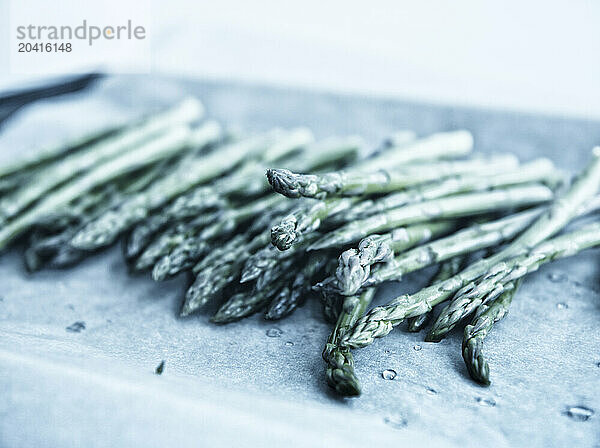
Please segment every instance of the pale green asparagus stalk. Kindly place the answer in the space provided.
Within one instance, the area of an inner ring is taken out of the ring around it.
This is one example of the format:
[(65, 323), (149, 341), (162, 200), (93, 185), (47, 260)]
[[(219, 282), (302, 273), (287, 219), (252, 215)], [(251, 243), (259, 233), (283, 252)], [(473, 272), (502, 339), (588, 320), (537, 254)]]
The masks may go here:
[(0, 167), (0, 178), (27, 171), (40, 168), (81, 150), (87, 152), (97, 149), (107, 143), (114, 145), (115, 139), (126, 145), (136, 139), (141, 134), (161, 131), (172, 125), (190, 123), (201, 118), (204, 114), (204, 109), (201, 103), (195, 98), (186, 98), (174, 107), (150, 116), (134, 120), (122, 126), (110, 126), (76, 138), (70, 141), (46, 148), (22, 159), (18, 159)]
[(192, 133), (188, 127), (176, 127), (165, 134), (133, 150), (127, 152), (100, 165), (69, 183), (48, 194), (33, 206), (0, 229), (0, 250), (5, 248), (11, 241), (26, 231), (38, 221), (51, 214), (57, 209), (61, 209), (78, 197), (93, 189), (125, 174), (167, 158), (186, 149), (192, 141), (197, 142), (201, 141), (205, 144), (212, 142), (220, 135), (220, 129), (216, 123), (209, 123)]
[(439, 341), (465, 317), (471, 314), (480, 305), (485, 301), (492, 301), (506, 290), (505, 286), (520, 279), (529, 273), (536, 271), (540, 265), (550, 262), (556, 259), (572, 256), (583, 250), (600, 244), (600, 223), (593, 223), (579, 229), (543, 242), (534, 248), (529, 254), (515, 257), (498, 263), (489, 269), (486, 275), (460, 289), (453, 300), (442, 310), (427, 336), (426, 340), (433, 342)]
[(187, 100), (177, 106), (155, 116), (111, 137), (103, 139), (84, 150), (71, 155), (48, 166), (36, 176), (35, 182), (28, 182), (9, 196), (0, 200), (0, 221), (5, 221), (14, 217), (35, 201), (66, 181), (104, 162), (142, 145), (158, 137), (172, 127), (176, 125), (187, 124), (198, 120), (203, 112), (201, 104), (195, 100)]
[(556, 169), (550, 160), (542, 158), (525, 164), (513, 170), (504, 171), (493, 173), (479, 172), (463, 174), (413, 188), (376, 199), (368, 199), (353, 205), (350, 209), (339, 215), (339, 222), (343, 223), (361, 219), (412, 203), (435, 199), (461, 193), (486, 190), (514, 185), (539, 182), (551, 186), (555, 185), (564, 179), (564, 175)]
[[(544, 208), (540, 207), (535, 209), (522, 212), (494, 221), (472, 226), (440, 239), (422, 245), (407, 252), (401, 253), (391, 261), (374, 272), (370, 272), (369, 263), (373, 264), (379, 262), (366, 251), (360, 249), (354, 253), (352, 248), (340, 257), (340, 265), (336, 273), (337, 281), (328, 286), (337, 288), (338, 293), (345, 295), (354, 295), (361, 287), (378, 285), (387, 281), (400, 281), (405, 274), (416, 271), (431, 265), (459, 256), (467, 255), (478, 250), (492, 247), (514, 238), (543, 213)], [(386, 247), (393, 251), (394, 246), (387, 234), (382, 237), (371, 236), (363, 240), (363, 247), (371, 247), (371, 252), (382, 251), (382, 247)]]
[(262, 134), (223, 146), (203, 157), (199, 157), (184, 161), (165, 177), (152, 184), (147, 190), (131, 197), (117, 208), (111, 210), (96, 220), (90, 223), (75, 236), (71, 242), (74, 247), (89, 250), (112, 244), (122, 232), (146, 218), (152, 210), (156, 209), (195, 186), (213, 179), (225, 173), (247, 158), (255, 157), (283, 138), (281, 130), (269, 133)]
[[(452, 177), (442, 182), (441, 186), (429, 184), (421, 188), (413, 188), (376, 200), (367, 200), (359, 203), (360, 196), (345, 198), (333, 198), (322, 201), (307, 202), (299, 206), (294, 212), (287, 216), (276, 226), (272, 228), (272, 243), (281, 250), (287, 250), (302, 235), (317, 230), (324, 221), (338, 225), (351, 222), (361, 217), (369, 216), (408, 204), (450, 195), (457, 192), (489, 189), (492, 185), (501, 186), (527, 182), (531, 179), (547, 179), (552, 176), (553, 178), (557, 175), (547, 160), (542, 159), (528, 167), (492, 180), (487, 175), (515, 166), (516, 160), (513, 156), (495, 158), (489, 163), (481, 163), (481, 161), (445, 162), (424, 166), (415, 166), (403, 168), (404, 171), (395, 171), (399, 177), (412, 171), (413, 181), (426, 177), (431, 178), (433, 173), (443, 177), (445, 173), (459, 173), (457, 177)], [(473, 174), (475, 171), (479, 177), (474, 180), (468, 181), (471, 177), (465, 173)], [(276, 179), (271, 175), (270, 180)]]
[(326, 372), (328, 384), (339, 394), (343, 396), (356, 396), (360, 395), (361, 391), (360, 383), (354, 372), (354, 362), (353, 357), (349, 349), (340, 346), (340, 343), (346, 333), (364, 313), (370, 304), (376, 292), (375, 288), (365, 290), (359, 297), (345, 297), (342, 311), (323, 351), (322, 356), (327, 365)]
[[(429, 241), (442, 235), (446, 234), (456, 227), (457, 223), (453, 221), (437, 221), (398, 228), (389, 233), (382, 235), (372, 235), (362, 240), (359, 244), (358, 249), (349, 249), (340, 254), (335, 274), (316, 286), (321, 289), (327, 289), (331, 292), (348, 296), (355, 295), (358, 291), (369, 278), (371, 273), (371, 265), (390, 260), (394, 253), (401, 254), (406, 250)], [(391, 261), (386, 267), (395, 272), (395, 262)]]
[(471, 324), (465, 326), (462, 347), (462, 355), (469, 374), (476, 382), (486, 386), (490, 385), (489, 372), (489, 365), (482, 352), (484, 339), (496, 323), (505, 317), (512, 301), (519, 287), (521, 280), (505, 285), (505, 291), (495, 300), (488, 305), (480, 305), (476, 315)]
[(357, 348), (371, 344), (375, 338), (385, 337), (394, 327), (406, 318), (420, 315), (431, 310), (433, 306), (448, 299), (461, 288), (485, 274), (491, 267), (504, 260), (526, 253), (538, 244), (564, 228), (583, 206), (597, 194), (600, 187), (600, 146), (593, 149), (593, 159), (584, 172), (576, 179), (568, 190), (554, 202), (547, 212), (537, 219), (533, 225), (505, 249), (490, 257), (481, 260), (471, 265), (463, 271), (438, 285), (433, 285), (411, 295), (404, 295), (394, 299), (386, 305), (375, 308), (357, 322), (354, 328), (344, 339), (344, 345)]
[(263, 232), (248, 241), (246, 235), (238, 235), (221, 247), (213, 247), (209, 253), (195, 266), (193, 270), (197, 277), (187, 291), (181, 312), (181, 316), (187, 316), (199, 309), (209, 302), (220, 298), (225, 288), (238, 280), (241, 270), (246, 259), (257, 250), (268, 242), (268, 235)]
[[(450, 278), (460, 272), (461, 268), (466, 257), (458, 256), (441, 263), (438, 271), (431, 280), (429, 284), (434, 285)], [(427, 325), (432, 316), (432, 311), (407, 319), (407, 330), (410, 332), (418, 332)]]
[(341, 246), (352, 243), (372, 234), (383, 232), (402, 226), (426, 221), (434, 219), (449, 219), (483, 214), (511, 208), (525, 207), (546, 202), (552, 199), (553, 195), (552, 190), (542, 185), (526, 185), (503, 188), (486, 192), (468, 193), (412, 204), (387, 211), (383, 213), (350, 223), (327, 234), (310, 246), (309, 250), (315, 250)]
[(515, 156), (507, 154), (497, 156), (487, 159), (476, 158), (468, 160), (451, 161), (397, 166), (392, 165), (375, 171), (368, 171), (360, 164), (362, 171), (350, 170), (333, 172), (321, 174), (299, 174), (283, 169), (271, 169), (267, 171), (267, 179), (276, 192), (291, 198), (305, 197), (319, 199), (329, 198), (339, 196), (358, 196), (393, 192), (440, 179), (468, 173), (476, 173), (482, 170), (492, 173), (496, 173), (504, 169), (513, 169), (519, 164)]

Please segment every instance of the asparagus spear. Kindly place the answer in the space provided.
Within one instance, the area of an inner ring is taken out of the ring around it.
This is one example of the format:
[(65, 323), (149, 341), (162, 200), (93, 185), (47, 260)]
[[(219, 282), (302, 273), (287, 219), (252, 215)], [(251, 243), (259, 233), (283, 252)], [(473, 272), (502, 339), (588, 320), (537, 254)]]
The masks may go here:
[(4, 248), (14, 239), (26, 231), (39, 220), (68, 204), (76, 198), (95, 188), (123, 175), (171, 156), (185, 149), (190, 141), (203, 139), (204, 143), (212, 142), (220, 132), (216, 124), (210, 123), (192, 133), (187, 127), (178, 127), (155, 139), (133, 150), (123, 154), (102, 164), (71, 182), (48, 194), (33, 206), (0, 229), (0, 250)]
[[(429, 284), (433, 285), (437, 284), (457, 274), (460, 270), (465, 257), (461, 256), (457, 256), (441, 263), (438, 271)], [(407, 328), (409, 332), (418, 332), (427, 325), (432, 316), (432, 311), (407, 319), (408, 326)]]
[[(543, 212), (543, 207), (507, 216), (499, 220), (472, 226), (445, 237), (420, 246), (399, 255), (376, 271), (371, 273), (369, 267), (369, 261), (377, 262), (359, 251), (355, 256), (350, 250), (350, 255), (345, 259), (340, 259), (340, 265), (342, 269), (337, 272), (337, 282), (333, 282), (329, 287), (337, 287), (340, 294), (347, 295), (354, 295), (362, 286), (375, 286), (387, 281), (400, 281), (404, 275), (457, 256), (466, 255), (477, 250), (492, 247), (513, 238), (524, 230)], [(362, 241), (374, 241), (372, 251), (377, 250), (381, 245), (390, 247), (386, 236), (381, 240), (368, 238)]]
[(327, 264), (329, 260), (328, 255), (323, 253), (315, 253), (310, 256), (303, 267), (296, 275), (286, 294), (279, 294), (269, 305), (265, 314), (266, 320), (277, 320), (289, 315), (305, 300), (307, 295), (311, 293), (311, 285), (315, 276), (321, 272)]
[[(308, 202), (300, 206), (291, 214), (283, 219), (281, 223), (271, 229), (272, 242), (279, 250), (287, 250), (301, 235), (318, 229), (323, 221), (330, 218), (332, 223), (343, 224), (357, 220), (357, 214), (363, 217), (396, 208), (407, 204), (449, 195), (454, 192), (469, 191), (468, 184), (472, 190), (488, 188), (495, 183), (486, 178), (479, 177), (479, 182), (467, 181), (468, 177), (464, 175), (457, 178), (451, 178), (444, 182), (441, 188), (436, 185), (428, 185), (420, 189), (411, 189), (376, 200), (369, 200), (358, 203), (359, 197), (345, 198), (333, 198), (314, 203)], [(496, 174), (499, 169), (505, 169), (515, 164), (515, 158), (511, 156), (496, 158), (494, 162), (483, 164), (479, 161), (475, 161), (444, 163), (428, 166), (414, 166), (405, 169), (413, 172), (414, 179), (432, 175), (426, 173), (436, 172), (443, 177), (443, 172), (466, 172), (475, 170), (481, 176), (488, 174)], [(516, 179), (524, 182), (531, 178), (548, 178), (550, 165), (545, 161), (541, 160), (528, 170), (523, 170), (496, 179), (495, 184), (500, 185), (510, 185)], [(358, 207), (358, 212), (354, 212), (354, 207)]]
[(162, 233), (158, 234), (156, 238), (151, 242), (133, 263), (134, 270), (141, 271), (149, 268), (156, 264), (162, 257), (168, 254), (179, 245), (186, 241), (189, 236), (196, 235), (212, 223), (219, 219), (222, 213), (221, 211), (216, 211), (212, 213), (202, 214), (188, 222), (183, 222), (177, 223), (167, 229)]
[(205, 156), (183, 161), (175, 169), (165, 177), (152, 184), (147, 190), (131, 197), (117, 208), (109, 211), (98, 219), (90, 223), (75, 236), (71, 242), (73, 246), (83, 249), (89, 250), (111, 244), (126, 229), (146, 218), (150, 212), (197, 185), (210, 180), (226, 172), (248, 157), (253, 157), (266, 150), (281, 138), (281, 132), (277, 131), (252, 137), (221, 147)]
[(459, 322), (474, 311), (485, 300), (489, 302), (505, 291), (505, 284), (509, 284), (538, 269), (540, 265), (550, 262), (556, 259), (574, 255), (583, 250), (600, 244), (600, 223), (593, 223), (575, 231), (548, 240), (535, 247), (529, 254), (515, 257), (506, 261), (500, 262), (489, 269), (487, 274), (475, 282), (470, 283), (457, 292), (456, 296), (441, 312), (427, 336), (426, 340), (436, 342), (440, 340)]
[(482, 191), (512, 185), (540, 182), (552, 186), (560, 182), (563, 177), (561, 173), (555, 169), (551, 161), (544, 158), (540, 158), (509, 171), (496, 173), (488, 173), (482, 172), (462, 174), (421, 186), (414, 187), (408, 190), (388, 195), (378, 199), (368, 199), (353, 205), (350, 209), (339, 215), (339, 222), (343, 223), (361, 219), (412, 203), (444, 197), (455, 194), (476, 191)]
[(540, 185), (528, 185), (511, 187), (483, 192), (462, 194), (409, 205), (390, 210), (364, 219), (352, 222), (327, 234), (310, 246), (309, 251), (342, 246), (359, 240), (374, 233), (390, 230), (404, 225), (422, 222), (433, 219), (443, 219), (463, 217), (487, 213), (509, 208), (530, 206), (548, 201), (553, 198), (553, 193), (548, 187)]
[(271, 228), (271, 243), (281, 251), (289, 250), (302, 234), (308, 233), (316, 231), (327, 217), (350, 209), (357, 199), (353, 198), (345, 198), (339, 199), (335, 198), (330, 200), (320, 201), (309, 200), (297, 208), (291, 213), (284, 217), (279, 224)]
[(364, 291), (359, 297), (353, 296), (344, 298), (343, 310), (338, 317), (337, 322), (331, 334), (323, 351), (322, 356), (327, 365), (326, 372), (328, 384), (339, 394), (343, 396), (356, 396), (360, 395), (361, 391), (360, 383), (354, 372), (354, 361), (350, 350), (340, 345), (341, 340), (348, 330), (351, 329), (357, 320), (365, 311), (371, 302), (375, 294), (375, 287)]
[[(410, 248), (426, 242), (432, 239), (447, 233), (457, 226), (453, 221), (441, 221), (414, 225), (395, 229), (391, 232), (383, 235), (372, 235), (362, 240), (359, 244), (358, 249), (348, 249), (340, 255), (334, 277), (329, 277), (316, 287), (323, 289), (328, 289), (332, 292), (348, 296), (356, 295), (358, 291), (369, 278), (371, 274), (370, 266), (383, 261), (387, 261), (396, 253), (401, 253)], [(396, 263), (392, 262), (388, 267), (389, 271), (396, 272)]]
[(291, 277), (290, 269), (297, 260), (292, 259), (284, 260), (284, 261), (265, 273), (258, 281), (254, 289), (250, 291), (239, 292), (233, 295), (221, 306), (217, 312), (211, 319), (212, 322), (222, 324), (239, 320), (252, 314), (263, 308), (284, 288)]
[(267, 171), (267, 177), (275, 192), (291, 198), (306, 197), (311, 198), (322, 199), (338, 196), (357, 196), (371, 194), (387, 193), (437, 180), (441, 178), (456, 176), (461, 174), (485, 171), (489, 173), (496, 173), (501, 170), (515, 168), (519, 162), (515, 156), (507, 154), (485, 159), (477, 159), (397, 166), (389, 165), (386, 170), (382, 168), (378, 171), (370, 172), (363, 168), (361, 172), (353, 170), (332, 172), (323, 174), (299, 174), (283, 169), (271, 169)]
[[(119, 179), (113, 184), (109, 184), (103, 187), (97, 192), (92, 192), (78, 199), (63, 210), (57, 210), (55, 216), (48, 215), (48, 221), (43, 220), (38, 222), (32, 236), (32, 241), (25, 253), (25, 263), (29, 271), (35, 271), (45, 265), (51, 268), (64, 268), (75, 264), (86, 256), (85, 252), (71, 247), (68, 243), (72, 237), (81, 227), (108, 208), (122, 201), (125, 196), (144, 188), (162, 174), (170, 161), (166, 160), (134, 176), (126, 175), (123, 179)], [(64, 225), (56, 225), (62, 221)]]
[[(161, 213), (151, 216), (137, 225), (128, 237), (125, 247), (126, 259), (131, 260), (138, 256), (150, 242), (153, 235), (171, 222), (193, 215), (214, 207), (224, 207), (224, 197), (234, 195), (256, 196), (264, 192), (268, 184), (262, 177), (265, 162), (274, 160), (283, 156), (282, 143), (277, 150), (261, 154), (261, 161), (252, 160), (246, 161), (241, 168), (209, 185), (197, 187), (190, 192), (176, 199), (174, 203)], [(346, 160), (355, 156), (362, 144), (362, 140), (356, 137), (351, 136), (343, 138), (331, 138), (308, 145), (300, 154), (293, 156), (286, 163), (302, 166), (308, 169), (317, 169), (321, 166)], [(295, 149), (303, 142), (298, 140), (303, 137), (304, 142), (308, 142), (308, 136), (301, 127), (297, 132), (296, 140), (286, 139), (288, 151)]]
[(520, 255), (564, 228), (582, 207), (597, 194), (600, 187), (600, 146), (593, 149), (593, 158), (586, 169), (563, 195), (555, 200), (552, 206), (521, 235), (506, 248), (492, 256), (481, 260), (471, 265), (463, 271), (438, 285), (432, 285), (412, 295), (404, 295), (394, 299), (384, 306), (376, 307), (358, 321), (352, 331), (345, 336), (344, 342), (347, 346), (357, 348), (371, 344), (375, 338), (383, 337), (405, 318), (417, 316), (430, 311), (433, 306), (446, 300), (463, 286), (485, 274), (494, 265), (504, 260)]
[(214, 248), (209, 254), (194, 267), (195, 279), (192, 285), (188, 288), (180, 315), (187, 316), (199, 309), (211, 300), (219, 298), (225, 288), (238, 278), (245, 259), (258, 249), (266, 244), (268, 237), (264, 232), (247, 241), (247, 235), (238, 235), (223, 246)]
[(281, 201), (279, 197), (268, 196), (250, 203), (240, 208), (227, 210), (211, 225), (203, 229), (197, 234), (193, 233), (184, 238), (182, 242), (178, 244), (166, 255), (155, 264), (152, 274), (154, 280), (159, 281), (163, 280), (193, 266), (198, 259), (207, 252), (210, 246), (209, 242), (217, 238), (223, 239), (228, 237), (242, 224), (262, 213)]
[(484, 339), (492, 328), (494, 324), (504, 318), (508, 312), (508, 309), (519, 287), (521, 280), (506, 285), (506, 290), (495, 300), (489, 305), (481, 305), (477, 314), (471, 323), (465, 327), (462, 345), (462, 355), (471, 378), (483, 385), (490, 385), (489, 372), (489, 365), (482, 352)]
[(90, 169), (125, 152), (144, 144), (159, 136), (174, 125), (190, 123), (198, 119), (202, 113), (202, 106), (196, 100), (188, 100), (173, 108), (137, 125), (133, 126), (125, 132), (119, 132), (115, 136), (104, 139), (84, 150), (67, 157), (46, 167), (36, 178), (35, 182), (29, 182), (14, 193), (0, 201), (0, 220), (5, 221), (15, 216), (35, 201), (54, 188), (77, 175)]

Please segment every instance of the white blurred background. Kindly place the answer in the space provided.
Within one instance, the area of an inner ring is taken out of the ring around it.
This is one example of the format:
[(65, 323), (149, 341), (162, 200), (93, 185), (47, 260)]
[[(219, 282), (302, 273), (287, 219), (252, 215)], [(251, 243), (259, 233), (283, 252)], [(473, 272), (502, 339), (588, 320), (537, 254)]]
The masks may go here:
[[(62, 14), (102, 22), (103, 18), (138, 11), (140, 16), (152, 18), (147, 30), (150, 37), (150, 72), (174, 74), (205, 78), (220, 78), (333, 91), (393, 96), (430, 102), (502, 108), (600, 119), (600, 2), (591, 0), (551, 1), (525, 1), (509, 0), (501, 2), (427, 0), (416, 2), (385, 0), (376, 1), (308, 0), (289, 2), (271, 0), (169, 1), (121, 1), (118, 8), (108, 2), (25, 0), (0, 0), (0, 28), (5, 30), (0, 57), (0, 88), (15, 87), (40, 76), (10, 72), (7, 30), (11, 31), (7, 12), (9, 3), (40, 12), (56, 21)], [(122, 61), (135, 56), (117, 45), (99, 62), (82, 51), (72, 55), (64, 72), (98, 69), (119, 72)], [(37, 67), (61, 74), (61, 67)]]

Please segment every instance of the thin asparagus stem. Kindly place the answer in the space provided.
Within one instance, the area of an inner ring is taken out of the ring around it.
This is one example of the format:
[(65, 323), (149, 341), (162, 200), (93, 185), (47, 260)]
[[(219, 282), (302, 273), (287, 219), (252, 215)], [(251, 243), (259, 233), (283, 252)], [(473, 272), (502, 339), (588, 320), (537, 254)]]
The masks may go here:
[(538, 269), (540, 265), (550, 262), (556, 259), (574, 255), (583, 250), (600, 244), (600, 223), (592, 223), (572, 232), (551, 239), (541, 243), (533, 249), (529, 254), (515, 257), (498, 263), (490, 268), (487, 274), (480, 279), (467, 285), (458, 291), (455, 297), (441, 312), (427, 336), (426, 340), (432, 342), (438, 342), (464, 318), (471, 314), (477, 307), (485, 301), (491, 301), (503, 292), (506, 284), (513, 282)]
[(190, 132), (189, 128), (183, 127), (174, 128), (165, 134), (137, 148), (112, 159), (102, 164), (60, 188), (51, 192), (27, 210), (5, 225), (0, 230), (0, 250), (5, 248), (10, 242), (33, 226), (38, 221), (53, 213), (55, 210), (63, 208), (75, 199), (99, 186), (103, 185), (116, 178), (167, 158), (186, 149), (190, 141), (203, 136), (205, 144), (211, 142), (219, 135), (220, 130), (215, 123), (211, 123), (194, 132)]
[(345, 297), (342, 311), (332, 332), (329, 337), (323, 352), (322, 356), (327, 365), (326, 372), (328, 384), (339, 394), (343, 396), (356, 396), (360, 395), (361, 391), (360, 383), (354, 372), (354, 362), (353, 357), (349, 349), (340, 346), (340, 342), (346, 333), (364, 313), (370, 304), (375, 294), (375, 288), (365, 290), (360, 296)]
[(371, 344), (375, 338), (383, 337), (405, 318), (416, 316), (430, 311), (433, 306), (446, 300), (465, 285), (483, 275), (494, 265), (506, 259), (525, 253), (533, 247), (564, 228), (582, 207), (597, 194), (600, 187), (600, 146), (593, 149), (593, 158), (584, 172), (576, 179), (568, 190), (555, 200), (552, 206), (542, 216), (508, 247), (492, 256), (481, 260), (471, 265), (460, 273), (441, 283), (425, 288), (413, 295), (403, 295), (392, 300), (387, 305), (375, 308), (357, 322), (353, 330), (344, 337), (344, 342), (348, 347), (359, 348)]
[(181, 104), (132, 127), (126, 131), (118, 133), (114, 136), (101, 140), (87, 149), (69, 156), (46, 167), (36, 178), (35, 182), (29, 182), (9, 196), (0, 200), (0, 221), (5, 221), (14, 217), (35, 201), (42, 197), (54, 188), (68, 180), (104, 162), (142, 145), (164, 134), (170, 128), (176, 125), (188, 124), (200, 118), (202, 111), (202, 106), (196, 101), (186, 101)]
[(204, 114), (204, 109), (201, 103), (195, 98), (187, 98), (175, 106), (151, 116), (134, 120), (123, 126), (112, 126), (95, 131), (58, 145), (43, 149), (30, 156), (0, 166), (0, 178), (44, 167), (60, 159), (65, 160), (65, 156), (69, 156), (82, 150), (87, 154), (103, 147), (107, 143), (114, 145), (118, 142), (125, 147), (134, 142), (138, 137), (159, 131), (176, 124), (190, 123), (201, 118)]
[[(277, 267), (267, 272), (258, 280), (254, 290), (237, 293), (232, 296), (221, 306), (217, 312), (211, 319), (212, 322), (222, 324), (236, 321), (255, 313), (259, 311), (267, 305), (280, 291), (287, 286), (287, 282), (291, 279), (290, 269), (296, 260), (292, 259), (288, 259), (277, 265)], [(290, 292), (286, 291), (282, 293), (288, 294)]]
[(414, 187), (408, 190), (388, 195), (378, 199), (367, 199), (356, 204), (339, 216), (339, 223), (351, 222), (357, 220), (392, 209), (413, 203), (445, 197), (455, 194), (486, 190), (520, 184), (540, 182), (555, 187), (564, 177), (548, 159), (542, 158), (525, 164), (513, 170), (496, 173), (488, 173), (482, 172), (463, 174), (420, 186)]
[[(441, 263), (437, 273), (433, 277), (430, 282), (431, 286), (437, 284), (457, 274), (460, 270), (466, 257), (462, 256), (457, 256)], [(409, 332), (420, 332), (428, 323), (432, 316), (432, 311), (407, 319), (408, 324), (407, 328)]]
[(477, 159), (409, 165), (396, 167), (390, 166), (375, 172), (350, 170), (333, 172), (322, 174), (299, 174), (283, 169), (273, 169), (267, 170), (267, 177), (274, 191), (290, 198), (307, 197), (321, 200), (337, 196), (357, 196), (392, 192), (448, 177), (469, 173), (480, 173), (482, 169), (492, 174), (507, 169), (513, 169), (519, 164), (515, 156), (506, 154), (486, 159)]
[(308, 233), (316, 231), (327, 217), (350, 209), (357, 199), (352, 198), (345, 198), (339, 199), (335, 199), (320, 201), (314, 201), (310, 200), (296, 209), (291, 213), (284, 217), (279, 224), (271, 228), (271, 243), (281, 251), (289, 250), (302, 234)]
[(201, 308), (210, 301), (220, 298), (225, 288), (238, 279), (245, 260), (259, 248), (268, 243), (268, 235), (263, 232), (248, 242), (246, 236), (238, 235), (223, 246), (215, 248), (194, 267), (195, 279), (187, 291), (180, 315), (187, 316)]
[(488, 305), (481, 305), (477, 314), (471, 323), (465, 327), (462, 345), (462, 354), (468, 372), (472, 379), (481, 384), (486, 386), (490, 385), (489, 372), (489, 365), (482, 352), (484, 339), (496, 323), (505, 317), (512, 301), (520, 285), (521, 279), (505, 286), (505, 291), (495, 300)]
[(457, 218), (488, 213), (504, 209), (530, 206), (546, 202), (552, 199), (553, 193), (548, 187), (541, 185), (524, 185), (504, 188), (487, 192), (468, 193), (446, 197), (409, 205), (390, 210), (364, 219), (352, 222), (327, 234), (310, 246), (309, 251), (341, 246), (352, 243), (372, 234), (383, 232), (402, 226), (426, 221), (434, 219), (444, 219)]
[[(395, 253), (401, 254), (406, 250), (448, 233), (457, 226), (455, 221), (439, 221), (398, 228), (389, 233), (381, 235), (372, 235), (360, 241), (357, 249), (348, 249), (340, 255), (334, 276), (329, 277), (316, 287), (326, 289), (339, 294), (349, 296), (355, 295), (364, 283), (368, 281), (371, 275), (371, 265), (390, 260)], [(392, 272), (392, 265), (388, 266)], [(396, 263), (394, 261), (394, 273)]]
[(266, 310), (265, 317), (268, 320), (277, 320), (289, 315), (300, 305), (305, 301), (307, 295), (311, 293), (311, 286), (315, 277), (322, 271), (329, 261), (328, 255), (323, 253), (315, 253), (309, 257), (302, 268), (296, 275), (291, 285), (287, 294), (280, 294), (270, 303)]
[(203, 157), (199, 157), (184, 161), (165, 177), (152, 184), (147, 190), (131, 197), (117, 208), (109, 211), (95, 221), (91, 222), (75, 236), (71, 242), (74, 247), (89, 250), (108, 245), (114, 242), (121, 233), (144, 219), (154, 210), (193, 187), (221, 175), (231, 169), (244, 159), (255, 156), (274, 144), (282, 137), (280, 130), (252, 137), (223, 146)]
[(161, 281), (193, 266), (201, 256), (209, 250), (211, 241), (217, 238), (223, 239), (231, 236), (234, 231), (242, 224), (266, 211), (282, 200), (275, 196), (267, 196), (239, 208), (227, 210), (212, 224), (202, 229), (198, 234), (192, 233), (185, 238), (156, 263), (153, 269), (152, 276), (155, 281)]

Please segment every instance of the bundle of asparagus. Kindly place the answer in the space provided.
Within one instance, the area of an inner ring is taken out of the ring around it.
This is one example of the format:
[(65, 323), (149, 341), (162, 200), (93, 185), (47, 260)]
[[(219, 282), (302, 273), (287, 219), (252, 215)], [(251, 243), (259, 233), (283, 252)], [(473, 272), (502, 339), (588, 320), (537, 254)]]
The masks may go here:
[[(473, 138), (468, 131), (445, 132), (418, 139), (413, 132), (398, 132), (369, 152), (359, 136), (338, 137), (316, 141), (308, 128), (279, 129), (248, 136), (229, 134), (213, 121), (200, 122), (204, 111), (200, 103), (190, 98), (172, 108), (118, 128), (90, 135), (40, 156), (0, 168), (0, 249), (28, 233), (24, 260), (29, 270), (69, 266), (123, 237), (123, 255), (132, 271), (150, 271), (157, 282), (186, 271), (192, 278), (180, 314), (185, 317), (211, 302), (222, 301), (211, 321), (222, 325), (264, 310), (264, 318), (274, 320), (289, 315), (309, 297), (320, 293), (325, 317), (335, 325), (323, 351), (327, 381), (340, 395), (351, 396), (361, 394), (351, 351), (389, 333), (399, 323), (407, 318), (410, 331), (420, 331), (430, 321), (432, 306), (449, 300), (433, 324), (426, 340), (437, 341), (471, 313), (474, 320), (466, 326), (462, 352), (470, 375), (480, 383), (489, 384), (489, 367), (482, 354), (483, 340), (494, 324), (504, 316), (524, 276), (542, 264), (599, 244), (600, 228), (596, 223), (554, 238), (572, 219), (597, 209), (600, 203), (595, 196), (600, 186), (600, 149), (595, 150), (592, 165), (568, 189), (564, 185), (565, 176), (546, 158), (520, 164), (515, 155), (472, 156)], [(440, 266), (429, 287), (415, 294), (399, 297), (366, 313), (379, 285), (435, 264)], [(473, 260), (483, 249), (490, 254), (485, 258)]]

